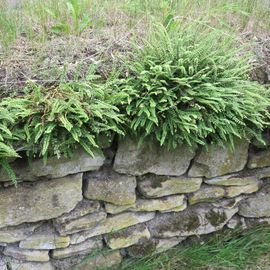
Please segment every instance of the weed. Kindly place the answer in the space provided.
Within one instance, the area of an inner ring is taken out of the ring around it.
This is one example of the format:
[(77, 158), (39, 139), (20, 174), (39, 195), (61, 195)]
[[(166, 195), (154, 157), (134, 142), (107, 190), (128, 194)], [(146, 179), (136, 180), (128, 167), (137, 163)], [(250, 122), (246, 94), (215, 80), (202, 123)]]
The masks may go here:
[(81, 2), (78, 0), (68, 0), (65, 2), (65, 6), (68, 12), (67, 11), (67, 16), (61, 16), (61, 8), (60, 6), (57, 8), (53, 10), (53, 9), (46, 8), (46, 12), (53, 18), (56, 23), (51, 27), (51, 31), (56, 34), (71, 34), (80, 35), (86, 28), (91, 26), (91, 21), (89, 15), (83, 10), (83, 6)]

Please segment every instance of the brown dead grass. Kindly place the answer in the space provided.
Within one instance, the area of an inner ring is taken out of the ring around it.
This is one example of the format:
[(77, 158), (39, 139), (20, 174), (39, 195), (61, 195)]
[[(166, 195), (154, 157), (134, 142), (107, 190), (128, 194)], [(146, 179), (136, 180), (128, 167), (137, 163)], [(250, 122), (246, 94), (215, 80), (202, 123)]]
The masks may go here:
[[(58, 83), (64, 71), (66, 75), (65, 80), (73, 80), (73, 77), (79, 72), (79, 77), (82, 81), (87, 74), (88, 69), (90, 64), (97, 64), (99, 74), (106, 79), (113, 65), (122, 65), (123, 59), (127, 57), (131, 51), (131, 42), (135, 36), (142, 36), (146, 34), (145, 27), (141, 21), (131, 27), (129, 25), (120, 23), (121, 20), (113, 21), (108, 20), (108, 26), (104, 27), (100, 30), (90, 30), (85, 32), (80, 36), (51, 36), (50, 39), (43, 43), (39, 41), (29, 40), (24, 37), (18, 38), (12, 45), (8, 54), (0, 56), (0, 97), (7, 95), (20, 93), (28, 80), (32, 80), (46, 86)], [(120, 17), (124, 20), (124, 14)]]

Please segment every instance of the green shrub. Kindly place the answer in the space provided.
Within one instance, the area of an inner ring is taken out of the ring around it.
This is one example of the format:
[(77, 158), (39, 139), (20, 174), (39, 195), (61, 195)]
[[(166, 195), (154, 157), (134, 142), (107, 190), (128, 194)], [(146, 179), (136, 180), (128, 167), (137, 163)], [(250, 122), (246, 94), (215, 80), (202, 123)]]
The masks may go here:
[(228, 140), (232, 146), (234, 137), (245, 138), (258, 137), (262, 129), (268, 125), (269, 115), (267, 110), (270, 100), (268, 91), (257, 83), (248, 80), (248, 74), (250, 67), (249, 62), (250, 56), (244, 55), (245, 49), (235, 43), (235, 39), (219, 31), (198, 25), (178, 26), (172, 21), (167, 29), (160, 25), (153, 29), (153, 35), (148, 39), (144, 41), (143, 47), (136, 47), (134, 58), (126, 64), (130, 75), (120, 81), (119, 91), (126, 93), (127, 97), (122, 110), (128, 115), (130, 131), (143, 139), (147, 137), (153, 137), (162, 145), (173, 147), (183, 143), (192, 146), (209, 142), (223, 143)]

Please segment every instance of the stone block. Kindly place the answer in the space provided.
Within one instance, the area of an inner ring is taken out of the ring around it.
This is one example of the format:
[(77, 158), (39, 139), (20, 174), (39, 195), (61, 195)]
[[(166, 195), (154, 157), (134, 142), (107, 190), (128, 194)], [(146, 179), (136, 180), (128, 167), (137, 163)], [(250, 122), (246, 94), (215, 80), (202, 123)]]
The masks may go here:
[(186, 193), (190, 193), (199, 190), (202, 182), (202, 178), (192, 178), (183, 176), (179, 177), (156, 176), (154, 175), (147, 175), (140, 178), (138, 182), (138, 189), (141, 194), (147, 198), (155, 198), (162, 197), (170, 195)]
[(118, 205), (128, 205), (136, 202), (136, 195), (135, 191), (136, 187), (136, 178), (132, 176), (122, 175), (112, 172), (108, 173), (105, 171), (98, 172), (86, 174), (85, 178), (85, 182), (84, 197), (91, 200), (99, 200), (112, 203)]
[(105, 239), (106, 239), (107, 245), (112, 249), (118, 249), (128, 247), (138, 243), (141, 239), (149, 239), (150, 237), (150, 233), (146, 226), (141, 224), (139, 225), (133, 226), (111, 234), (107, 235)]
[(17, 225), (27, 222), (33, 222), (55, 218), (74, 209), (78, 202), (82, 201), (82, 173), (53, 180), (43, 181), (38, 181), (32, 184), (23, 184), (18, 186), (18, 188), (13, 187), (2, 189), (0, 191), (0, 228)]
[(222, 229), (225, 224), (231, 219), (234, 214), (238, 211), (238, 207), (232, 208), (221, 208), (215, 207), (210, 204), (205, 204), (201, 205), (197, 205), (189, 208), (181, 212), (175, 213), (157, 214), (155, 218), (147, 223), (150, 232), (153, 237), (158, 238), (168, 238), (178, 236), (184, 237), (193, 235), (197, 235), (208, 234), (216, 231)]
[(223, 147), (219, 145), (213, 144), (203, 148), (201, 152), (195, 159), (193, 164), (190, 169), (188, 173), (189, 176), (194, 177), (204, 176), (208, 178), (225, 175), (226, 174), (241, 171), (244, 167), (247, 162), (249, 145), (248, 141), (235, 140), (235, 148), (233, 152), (227, 145)]
[(116, 215), (108, 217), (104, 222), (96, 226), (95, 228), (85, 231), (71, 235), (71, 244), (81, 243), (82, 242), (89, 238), (93, 237), (94, 236), (106, 234), (116, 232), (122, 229), (141, 223), (143, 223), (150, 220), (154, 218), (155, 214), (155, 213), (150, 212), (146, 213), (138, 213), (126, 212), (128, 213), (123, 213)]
[(84, 255), (89, 254), (93, 251), (99, 249), (103, 247), (103, 244), (101, 239), (89, 239), (79, 244), (74, 245), (70, 245), (69, 247), (61, 249), (56, 249), (52, 251), (52, 258), (57, 259), (61, 259), (75, 256), (80, 255)]
[(24, 240), (23, 240), (19, 243), (19, 247), (24, 249), (45, 250), (50, 250), (60, 248), (64, 248), (70, 245), (70, 238), (67, 236), (61, 236), (57, 234), (50, 224), (45, 224), (39, 228), (30, 236)]
[[(97, 170), (104, 164), (105, 158), (102, 152), (94, 152), (95, 156), (92, 157), (82, 150), (77, 150), (71, 158), (67, 158), (63, 156), (58, 159), (56, 156), (48, 158), (47, 162), (45, 165), (42, 159), (35, 159), (29, 163), (27, 160), (17, 160), (11, 164), (12, 167), (15, 172), (18, 181), (34, 181), (39, 179), (37, 178), (60, 178), (72, 174), (88, 171), (92, 171)], [(4, 169), (0, 169), (0, 182), (10, 181), (9, 177)]]
[(106, 211), (111, 214), (116, 214), (124, 211), (141, 212), (149, 212), (158, 211), (163, 212), (176, 211), (180, 211), (184, 210), (187, 206), (186, 200), (184, 195), (171, 195), (173, 196), (164, 197), (156, 199), (138, 199), (135, 204), (131, 205), (123, 206), (119, 206), (107, 203), (105, 205)]
[(137, 142), (129, 138), (125, 138), (119, 142), (119, 144), (115, 159), (114, 166), (114, 170), (120, 173), (135, 175), (142, 175), (148, 173), (153, 173), (159, 175), (170, 175), (179, 176), (185, 173), (189, 167), (190, 161), (195, 157), (195, 153), (191, 151), (189, 147), (185, 145), (180, 146), (175, 149), (168, 150), (168, 149), (164, 147), (160, 147), (159, 145), (154, 143), (150, 144), (146, 144), (139, 147)]
[(3, 254), (14, 258), (18, 260), (36, 262), (48, 262), (49, 260), (49, 256), (48, 251), (32, 250), (22, 249), (14, 245), (10, 245), (6, 247), (5, 248)]
[(68, 221), (69, 222), (59, 223), (55, 222), (55, 225), (58, 231), (61, 235), (67, 235), (94, 228), (95, 227), (99, 224), (106, 220), (106, 218), (107, 214), (103, 211), (99, 211), (81, 217), (77, 219)]

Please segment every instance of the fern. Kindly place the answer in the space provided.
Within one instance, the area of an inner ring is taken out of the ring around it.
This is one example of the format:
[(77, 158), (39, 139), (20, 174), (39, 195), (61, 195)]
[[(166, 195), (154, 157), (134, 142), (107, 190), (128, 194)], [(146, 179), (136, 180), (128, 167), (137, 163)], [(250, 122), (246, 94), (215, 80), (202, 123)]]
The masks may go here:
[(18, 153), (13, 149), (21, 149), (25, 150), (29, 157), (41, 157), (46, 161), (49, 156), (71, 156), (73, 151), (80, 146), (89, 154), (93, 156), (95, 150), (99, 148), (98, 139), (101, 136), (105, 138), (111, 137), (112, 133), (124, 134), (122, 128), (123, 118), (118, 109), (114, 104), (114, 100), (118, 99), (115, 94), (111, 92), (110, 86), (112, 82), (100, 83), (99, 78), (92, 76), (90, 80), (86, 82), (64, 82), (57, 86), (48, 89), (36, 84), (30, 83), (25, 90), (25, 96), (13, 98), (12, 97), (4, 98), (0, 103), (0, 109), (2, 113), (2, 120), (0, 123), (0, 159), (2, 165), (6, 170), (14, 181), (14, 175), (11, 171), (11, 167), (7, 164), (7, 159), (13, 157), (18, 157)]
[(227, 141), (233, 144), (233, 137), (250, 139), (251, 136), (259, 137), (262, 130), (269, 125), (269, 115), (267, 108), (270, 102), (269, 91), (257, 83), (249, 81), (247, 75), (250, 68), (249, 61), (249, 55), (243, 55), (244, 48), (235, 46), (235, 39), (215, 30), (209, 30), (195, 24), (175, 26), (172, 31), (161, 25), (157, 25), (149, 39), (144, 41), (144, 47), (135, 47), (135, 54), (133, 59), (127, 62), (127, 66), (130, 76), (124, 78), (119, 82), (118, 91), (126, 94), (125, 104), (121, 108), (122, 112), (128, 115), (128, 124), (131, 133), (135, 133), (139, 137), (151, 137), (157, 140), (160, 144), (175, 147), (180, 144), (187, 144), (191, 147), (212, 142), (223, 144)]

